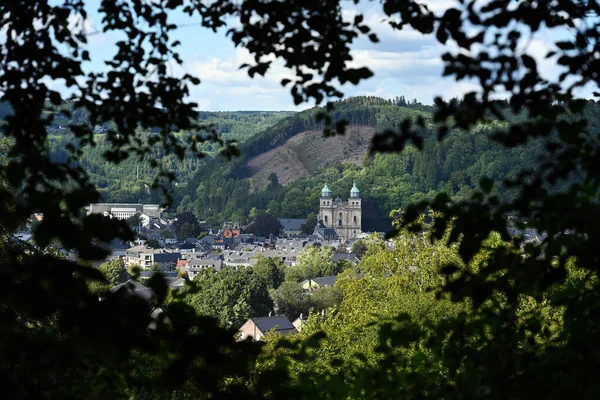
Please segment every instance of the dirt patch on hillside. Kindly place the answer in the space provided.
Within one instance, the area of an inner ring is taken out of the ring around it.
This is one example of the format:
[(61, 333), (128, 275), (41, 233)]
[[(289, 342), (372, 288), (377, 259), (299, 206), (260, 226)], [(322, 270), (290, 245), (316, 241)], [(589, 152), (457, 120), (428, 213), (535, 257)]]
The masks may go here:
[(252, 158), (247, 162), (252, 171), (251, 186), (253, 191), (264, 189), (268, 183), (268, 178), (271, 173), (276, 173), (280, 184), (286, 185), (342, 161), (361, 165), (369, 146), (370, 140), (376, 130), (372, 127), (362, 126), (348, 127), (345, 135), (326, 138), (322, 136), (322, 131), (306, 131), (298, 134), (291, 138), (283, 144), (267, 152)]

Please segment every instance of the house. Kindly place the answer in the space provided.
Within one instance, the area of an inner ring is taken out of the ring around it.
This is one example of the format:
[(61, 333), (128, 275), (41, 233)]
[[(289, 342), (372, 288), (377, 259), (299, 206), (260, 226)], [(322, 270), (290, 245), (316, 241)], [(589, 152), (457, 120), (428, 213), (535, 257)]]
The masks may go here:
[(269, 331), (272, 331), (284, 335), (297, 333), (297, 330), (287, 317), (283, 316), (268, 316), (266, 317), (260, 317), (250, 318), (247, 322), (242, 325), (238, 331), (239, 335), (239, 340), (244, 340), (251, 338), (256, 341), (262, 340)]
[(150, 301), (155, 298), (155, 294), (152, 289), (148, 288), (144, 286), (140, 283), (132, 279), (115, 286), (108, 290), (112, 294), (119, 294), (125, 297), (129, 297), (134, 296), (138, 297), (146, 301)]
[(319, 221), (316, 226), (314, 230), (313, 235), (320, 240), (334, 240), (338, 238), (335, 228), (327, 227), (320, 221)]
[(181, 258), (181, 253), (177, 252), (168, 251), (164, 249), (150, 249), (143, 245), (139, 245), (128, 249), (124, 258), (125, 267), (128, 267), (133, 264), (138, 264), (147, 269), (151, 267), (153, 263), (158, 263), (161, 270), (166, 271), (174, 269), (177, 265), (177, 261)]
[(223, 258), (222, 254), (212, 254), (212, 253), (207, 255), (203, 258), (210, 260), (223, 260)]
[(335, 254), (331, 257), (333, 262), (337, 262), (343, 260), (347, 261), (354, 265), (357, 265), (360, 261), (360, 259), (354, 254), (349, 254), (337, 253), (339, 254)]
[(114, 238), (107, 246), (111, 253), (110, 255), (117, 258), (121, 257), (125, 257), (127, 255), (127, 251), (131, 246), (126, 242), (125, 242), (118, 238)]
[(186, 279), (182, 278), (178, 278), (177, 280), (171, 281), (168, 282), (169, 288), (176, 290), (183, 288), (185, 284)]
[(124, 220), (138, 214), (144, 214), (149, 217), (159, 218), (164, 209), (159, 206), (161, 205), (155, 204), (107, 203), (97, 203), (87, 206), (88, 214), (100, 214), (111, 217)]
[(13, 236), (17, 239), (24, 242), (30, 242), (33, 236), (31, 233), (19, 232), (20, 233), (15, 233)]
[(300, 235), (302, 232), (302, 226), (306, 223), (306, 219), (282, 219), (278, 219), (282, 227), (283, 236), (291, 236)]
[(143, 279), (147, 279), (151, 278), (154, 273), (159, 273), (167, 280), (171, 279), (174, 280), (178, 278), (178, 272), (164, 271), (165, 272), (159, 271), (160, 272), (148, 271), (140, 271), (140, 278)]
[(337, 276), (328, 276), (326, 277), (322, 277), (314, 278), (303, 281), (299, 283), (302, 289), (307, 290), (313, 290), (318, 288), (327, 287), (333, 287), (337, 280)]
[(232, 224), (225, 222), (223, 225), (222, 230), (222, 236), (228, 239), (234, 239), (239, 237), (241, 233), (240, 225), (239, 224), (237, 220)]
[(203, 270), (209, 268), (213, 268), (217, 272), (221, 270), (223, 265), (223, 260), (197, 259), (193, 259), (188, 262), (187, 270), (189, 279), (192, 280)]
[(292, 323), (292, 324), (296, 329), (300, 333), (302, 329), (306, 323), (307, 319), (307, 318), (304, 317), (302, 313), (301, 313), (298, 318), (295, 319)]
[(278, 241), (275, 247), (277, 250), (290, 251), (295, 251), (297, 252), (302, 251), (307, 242), (306, 240), (296, 239), (286, 239)]
[(156, 262), (159, 266), (161, 271), (167, 271), (175, 269), (177, 262), (181, 257), (181, 253), (177, 252), (170, 252), (163, 249), (159, 249), (152, 252), (153, 257), (151, 265)]

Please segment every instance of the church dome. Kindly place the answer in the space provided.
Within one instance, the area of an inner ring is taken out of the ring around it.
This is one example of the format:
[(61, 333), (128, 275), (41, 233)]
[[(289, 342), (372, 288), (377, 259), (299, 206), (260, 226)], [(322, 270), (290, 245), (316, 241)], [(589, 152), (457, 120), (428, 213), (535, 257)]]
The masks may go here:
[(321, 193), (321, 197), (328, 198), (326, 197), (331, 197), (331, 191), (327, 183), (326, 183), (323, 188)]
[(360, 197), (360, 192), (355, 183), (356, 182), (354, 182), (353, 186), (350, 192), (350, 197), (356, 198)]

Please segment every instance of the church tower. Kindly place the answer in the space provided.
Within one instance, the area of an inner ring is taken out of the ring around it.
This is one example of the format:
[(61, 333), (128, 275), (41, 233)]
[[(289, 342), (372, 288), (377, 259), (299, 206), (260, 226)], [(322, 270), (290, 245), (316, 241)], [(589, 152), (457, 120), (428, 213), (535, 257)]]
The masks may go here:
[(361, 220), (362, 216), (360, 191), (354, 182), (348, 201), (343, 201), (339, 198), (333, 200), (331, 196), (331, 190), (326, 183), (321, 192), (320, 205), (318, 220), (325, 227), (334, 229), (339, 239), (343, 241), (356, 239), (361, 232)]
[(321, 192), (320, 205), (320, 209), (317, 221), (322, 221), (323, 225), (327, 227), (331, 227), (334, 219), (333, 208), (333, 201), (331, 197), (331, 190), (326, 182)]

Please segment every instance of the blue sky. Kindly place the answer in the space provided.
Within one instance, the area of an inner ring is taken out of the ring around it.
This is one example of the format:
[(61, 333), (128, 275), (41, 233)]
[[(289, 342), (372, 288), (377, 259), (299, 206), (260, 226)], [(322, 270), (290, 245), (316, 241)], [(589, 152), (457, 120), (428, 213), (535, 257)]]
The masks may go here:
[[(174, 13), (170, 16), (173, 22), (184, 27), (178, 28), (173, 38), (181, 41), (179, 52), (184, 62), (182, 66), (173, 65), (174, 73), (188, 72), (200, 78), (202, 83), (192, 89), (191, 97), (202, 110), (298, 110), (311, 106), (306, 104), (296, 107), (288, 90), (278, 83), (287, 72), (277, 63), (265, 77), (249, 78), (244, 70), (239, 70), (239, 65), (250, 59), (247, 51), (235, 47), (223, 31), (216, 34), (198, 25), (193, 25), (195, 21), (186, 15)], [(415, 99), (430, 104), (436, 95), (452, 97), (469, 89), (470, 85), (441, 78), (442, 65), (439, 57), (441, 50), (431, 38), (425, 38), (414, 32), (396, 32), (380, 21), (384, 18), (379, 3), (367, 2), (359, 7), (365, 14), (367, 23), (378, 32), (381, 42), (376, 45), (361, 39), (352, 47), (356, 66), (367, 66), (375, 72), (375, 76), (357, 86), (345, 85), (342, 90), (346, 96), (359, 95), (374, 95), (387, 98), (402, 95), (409, 99)], [(114, 42), (119, 38), (114, 33), (96, 33), (89, 36), (88, 47), (93, 60), (89, 69), (103, 70), (102, 61), (114, 55)], [(97, 12), (99, 0), (92, 0), (88, 6), (89, 19), (84, 28), (90, 33), (101, 27), (101, 16)], [(452, 3), (445, 0), (431, 0), (432, 5), (440, 7)], [(348, 19), (352, 17), (353, 11), (347, 10)]]
[[(298, 110), (312, 106), (306, 104), (296, 107), (288, 90), (280, 85), (280, 80), (286, 76), (286, 70), (277, 62), (266, 77), (249, 78), (244, 70), (239, 70), (239, 65), (250, 60), (248, 52), (234, 46), (223, 30), (217, 33), (201, 27), (198, 22), (183, 14), (173, 13), (171, 22), (181, 26), (172, 37), (181, 41), (179, 52), (184, 62), (182, 66), (172, 65), (173, 74), (190, 73), (200, 78), (202, 82), (199, 86), (192, 88), (191, 99), (198, 104), (200, 110)], [(410, 100), (415, 99), (430, 105), (436, 95), (448, 99), (460, 95), (476, 87), (468, 82), (457, 82), (450, 78), (442, 78), (442, 64), (440, 57), (443, 49), (431, 36), (425, 37), (411, 30), (395, 31), (382, 21), (384, 17), (379, 2), (362, 2), (357, 9), (365, 15), (365, 22), (377, 32), (381, 42), (374, 45), (367, 40), (359, 40), (353, 47), (354, 66), (366, 66), (376, 73), (374, 77), (356, 86), (347, 85), (342, 88), (345, 96), (360, 95), (374, 95), (386, 98), (403, 95)], [(101, 16), (97, 12), (99, 0), (91, 0), (87, 2), (89, 18), (85, 21), (84, 28), (89, 34), (88, 48), (93, 60), (85, 69), (100, 71), (104, 69), (103, 60), (111, 58), (115, 51), (114, 43), (119, 39), (118, 34), (96, 32), (101, 26)], [(527, 43), (529, 53), (541, 62), (556, 34), (543, 32)], [(457, 0), (424, 0), (433, 10), (441, 10), (457, 4)], [(556, 76), (557, 70), (550, 62), (540, 63), (540, 70), (550, 76)], [(347, 19), (351, 20), (355, 9), (344, 9)]]

